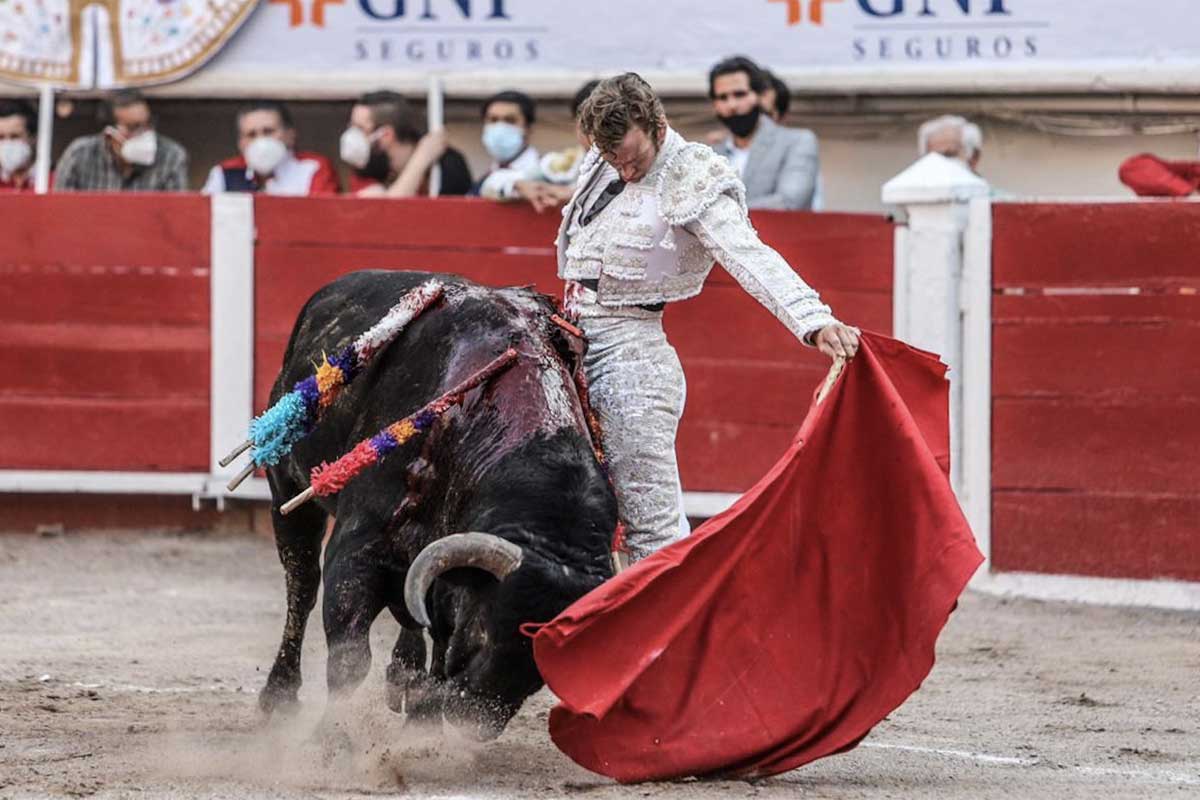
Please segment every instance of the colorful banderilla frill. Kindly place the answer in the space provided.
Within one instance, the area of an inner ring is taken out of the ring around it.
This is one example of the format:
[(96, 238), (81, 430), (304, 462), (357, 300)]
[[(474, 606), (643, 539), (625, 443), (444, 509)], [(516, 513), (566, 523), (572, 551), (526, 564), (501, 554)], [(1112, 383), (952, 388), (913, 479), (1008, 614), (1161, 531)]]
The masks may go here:
[(286, 514), (316, 496), (330, 496), (342, 490), (349, 481), (380, 461), (394, 450), (418, 434), (426, 431), (450, 408), (463, 402), (467, 393), (511, 367), (518, 358), (516, 349), (510, 348), (502, 354), (445, 393), (416, 412), (385, 427), (375, 435), (360, 442), (350, 451), (332, 463), (322, 463), (311, 470), (310, 487), (281, 506), (281, 513)]
[(322, 413), (332, 405), (341, 392), (369, 363), (373, 357), (387, 347), (404, 329), (442, 296), (444, 286), (436, 280), (430, 280), (409, 291), (387, 313), (382, 319), (331, 358), (327, 354), (312, 375), (296, 383), (292, 391), (282, 397), (270, 408), (250, 423), (249, 439), (219, 462), (223, 467), (252, 446), (251, 463), (228, 485), (231, 491), (256, 469), (277, 463), (291, 451), (295, 443), (306, 437)]

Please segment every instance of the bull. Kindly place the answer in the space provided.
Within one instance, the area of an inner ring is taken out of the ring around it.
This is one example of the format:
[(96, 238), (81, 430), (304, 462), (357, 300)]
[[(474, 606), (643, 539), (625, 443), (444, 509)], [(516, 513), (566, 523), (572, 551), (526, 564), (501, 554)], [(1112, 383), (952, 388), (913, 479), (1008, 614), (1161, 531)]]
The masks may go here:
[[(580, 348), (551, 318), (552, 301), (528, 289), (484, 287), (458, 277), (415, 272), (366, 271), (348, 274), (316, 292), (298, 315), (271, 398), (273, 403), (307, 373), (322, 352), (334, 352), (377, 321), (401, 295), (433, 277), (446, 285), (441, 302), (418, 318), (359, 375), (285, 459), (268, 469), (275, 541), (286, 576), (287, 613), (281, 645), (258, 703), (267, 713), (295, 704), (301, 681), (301, 650), (306, 624), (324, 579), (323, 620), (328, 649), (326, 676), (331, 709), (361, 685), (372, 663), (368, 630), (386, 607), (401, 626), (386, 673), (386, 703), (407, 718), (445, 719), (483, 740), (499, 735), (526, 698), (543, 686), (522, 623), (546, 621), (609, 577), (611, 540), (617, 520), (616, 499), (593, 448), (573, 370)], [(425, 435), (408, 442), (336, 494), (282, 515), (279, 505), (305, 488), (313, 466), (336, 459), (360, 441), (448, 390), (509, 347), (519, 354), (512, 367), (469, 395)], [(329, 516), (334, 522), (321, 567), (322, 542)], [(427, 625), (433, 647), (429, 667), (422, 626)]]

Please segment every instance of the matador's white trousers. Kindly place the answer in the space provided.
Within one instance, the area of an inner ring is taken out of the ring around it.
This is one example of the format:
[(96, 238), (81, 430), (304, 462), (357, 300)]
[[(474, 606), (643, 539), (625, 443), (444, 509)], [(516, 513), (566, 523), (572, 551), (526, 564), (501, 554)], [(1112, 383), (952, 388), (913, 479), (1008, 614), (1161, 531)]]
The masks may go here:
[(685, 513), (675, 449), (676, 436), (686, 397), (685, 378), (677, 353), (667, 340), (662, 324), (662, 313), (635, 307), (607, 308), (586, 300), (578, 306), (578, 321), (588, 337), (585, 368), (589, 383), (591, 405), (601, 425), (603, 444), (618, 503), (619, 516), (627, 524), (626, 539), (632, 561), (640, 560), (691, 532)]

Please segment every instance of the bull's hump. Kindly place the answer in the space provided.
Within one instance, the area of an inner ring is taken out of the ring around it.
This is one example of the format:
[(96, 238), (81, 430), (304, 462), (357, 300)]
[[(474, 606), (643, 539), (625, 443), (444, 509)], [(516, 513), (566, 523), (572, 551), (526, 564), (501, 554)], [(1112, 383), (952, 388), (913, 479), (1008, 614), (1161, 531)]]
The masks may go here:
[(507, 346), (515, 347), (519, 357), (515, 365), (496, 380), (489, 394), (498, 412), (496, 418), (503, 430), (496, 444), (500, 451), (508, 452), (540, 434), (551, 435), (565, 428), (585, 433), (587, 429), (573, 380), (549, 338), (549, 316), (552, 311), (548, 304), (532, 291), (521, 289), (493, 289), (469, 284), (449, 293), (448, 306), (469, 317), (479, 313), (491, 317), (478, 339), (455, 341), (447, 383), (462, 379)]

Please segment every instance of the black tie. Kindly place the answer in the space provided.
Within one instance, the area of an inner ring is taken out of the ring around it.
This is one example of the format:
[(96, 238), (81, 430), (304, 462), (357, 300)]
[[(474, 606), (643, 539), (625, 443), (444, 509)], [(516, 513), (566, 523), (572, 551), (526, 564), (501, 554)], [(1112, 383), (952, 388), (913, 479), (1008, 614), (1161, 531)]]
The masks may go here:
[(619, 178), (610, 182), (604, 189), (593, 205), (582, 217), (580, 221), (581, 226), (588, 226), (599, 214), (608, 205), (622, 192), (626, 185), (624, 181)]

